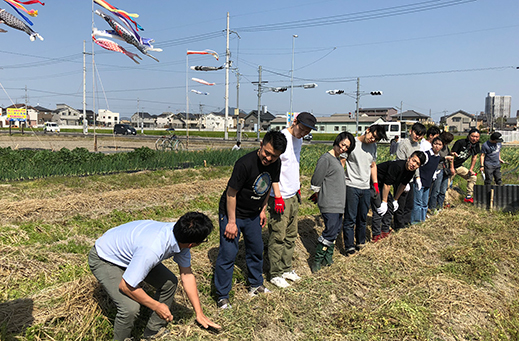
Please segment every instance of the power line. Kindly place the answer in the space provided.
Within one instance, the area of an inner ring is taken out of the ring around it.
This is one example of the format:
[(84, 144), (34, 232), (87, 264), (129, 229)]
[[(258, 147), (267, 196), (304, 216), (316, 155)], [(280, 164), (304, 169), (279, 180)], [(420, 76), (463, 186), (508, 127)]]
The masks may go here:
[(413, 4), (390, 7), (339, 15), (322, 17), (313, 19), (298, 20), (285, 22), (251, 26), (247, 26), (235, 29), (236, 31), (247, 32), (272, 31), (321, 26), (325, 26), (337, 24), (371, 20), (432, 10), (441, 8), (454, 6), (477, 1), (478, 0), (449, 0), (442, 2), (442, 0), (432, 0)]

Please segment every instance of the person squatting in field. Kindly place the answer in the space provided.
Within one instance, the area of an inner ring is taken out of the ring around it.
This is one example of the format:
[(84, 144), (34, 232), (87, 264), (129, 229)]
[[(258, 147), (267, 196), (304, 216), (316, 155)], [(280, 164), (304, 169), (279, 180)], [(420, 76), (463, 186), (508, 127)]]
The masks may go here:
[[(420, 151), (415, 151), (409, 156), (407, 160), (399, 160), (383, 162), (377, 165), (377, 176), (380, 188), (380, 197), (372, 199), (371, 203), (373, 216), (372, 219), (372, 241), (377, 241), (388, 236), (390, 232), (391, 221), (393, 216), (393, 212), (397, 211), (399, 207), (398, 200), (403, 193), (405, 188), (411, 180), (420, 166), (425, 163), (426, 157), (424, 153)], [(391, 187), (393, 188), (394, 197), (391, 192)]]
[[(213, 228), (211, 220), (202, 213), (190, 212), (184, 215), (175, 223), (147, 220), (130, 222), (113, 228), (104, 233), (95, 243), (88, 256), (88, 262), (92, 272), (117, 307), (117, 312), (114, 322), (114, 332), (113, 339), (122, 341), (130, 338), (134, 322), (138, 316), (142, 304), (153, 311), (144, 331), (143, 338), (152, 338), (166, 331), (165, 326), (174, 319), (170, 310), (174, 300), (174, 296), (178, 283), (177, 277), (161, 262), (172, 257), (178, 265), (184, 290), (196, 313), (196, 319), (205, 329), (210, 327), (220, 329), (220, 327), (204, 315), (200, 302), (195, 278), (191, 269), (191, 256), (190, 249), (206, 241)], [(155, 297), (150, 297), (140, 285), (145, 281), (156, 289)]]

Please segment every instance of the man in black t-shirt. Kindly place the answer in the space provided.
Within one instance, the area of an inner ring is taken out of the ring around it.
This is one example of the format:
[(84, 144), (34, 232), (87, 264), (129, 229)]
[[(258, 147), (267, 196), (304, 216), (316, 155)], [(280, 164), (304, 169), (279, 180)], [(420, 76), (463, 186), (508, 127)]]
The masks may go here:
[[(474, 202), (472, 195), (473, 195), (473, 189), (477, 179), (476, 174), (473, 170), (477, 160), (477, 156), (480, 152), (480, 143), (479, 145), (480, 134), (478, 129), (472, 128), (469, 132), (466, 139), (456, 141), (450, 152), (454, 157), (454, 164), (455, 174), (460, 176), (467, 181), (467, 195), (464, 200), (465, 202), (470, 203)], [(471, 156), (471, 162), (470, 169), (464, 168), (463, 163)]]
[[(398, 200), (404, 191), (405, 187), (413, 177), (416, 171), (426, 160), (425, 154), (421, 151), (415, 151), (405, 160), (399, 160), (383, 162), (377, 165), (377, 175), (380, 191), (380, 199), (376, 200), (372, 200), (372, 241), (375, 242), (389, 235), (390, 227), (393, 214), (398, 208)], [(391, 187), (393, 187), (394, 197), (391, 193)]]
[(287, 143), (286, 137), (280, 131), (272, 131), (266, 133), (258, 151), (246, 154), (235, 163), (232, 175), (228, 182), (227, 187), (221, 197), (219, 207), (220, 246), (215, 268), (215, 286), (218, 297), (218, 307), (224, 309), (232, 308), (229, 302), (229, 293), (231, 289), (235, 258), (238, 252), (240, 234), (243, 234), (246, 251), (246, 260), (250, 289), (249, 293), (252, 297), (259, 293), (270, 292), (263, 285), (263, 243), (261, 231), (266, 223), (266, 207), (271, 187), (278, 187), (281, 166), (280, 155), (285, 151)]

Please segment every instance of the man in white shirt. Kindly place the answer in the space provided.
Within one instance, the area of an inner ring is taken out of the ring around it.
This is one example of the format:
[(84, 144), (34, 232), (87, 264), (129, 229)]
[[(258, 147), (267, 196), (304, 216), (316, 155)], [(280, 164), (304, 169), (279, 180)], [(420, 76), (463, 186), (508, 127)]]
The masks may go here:
[(296, 281), (300, 279), (292, 267), (292, 260), (298, 229), (297, 225), (299, 204), (301, 200), (299, 172), (300, 154), (304, 136), (312, 130), (317, 130), (316, 125), (317, 120), (311, 113), (301, 112), (294, 120), (293, 124), (288, 128), (281, 130), (287, 140), (287, 146), (285, 152), (280, 156), (281, 164), (281, 171), (279, 185), (279, 190), (275, 187), (271, 190), (269, 201), (269, 228), (268, 253), (270, 264), (270, 282), (281, 288), (289, 287), (287, 280)]
[[(196, 320), (205, 328), (221, 328), (204, 315), (200, 302), (195, 278), (192, 272), (190, 248), (197, 246), (204, 242), (213, 229), (213, 225), (210, 219), (202, 213), (190, 212), (181, 217), (177, 223), (170, 223), (147, 220), (130, 222), (110, 229), (98, 239), (89, 254), (88, 260), (91, 271), (117, 306), (117, 313), (114, 323), (114, 340), (124, 340), (131, 337), (131, 331), (142, 304), (153, 311), (142, 337), (151, 338), (165, 331), (166, 324), (172, 321), (173, 317), (170, 310), (178, 282), (176, 276), (160, 262), (171, 257), (178, 264), (184, 289), (196, 313)], [(140, 286), (143, 281), (156, 288), (155, 298), (150, 297)]]

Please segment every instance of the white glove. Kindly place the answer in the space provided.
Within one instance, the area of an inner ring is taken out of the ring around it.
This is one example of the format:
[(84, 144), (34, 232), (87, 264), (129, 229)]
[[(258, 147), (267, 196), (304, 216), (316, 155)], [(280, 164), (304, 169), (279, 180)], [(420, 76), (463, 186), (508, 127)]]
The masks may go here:
[(382, 202), (379, 208), (376, 209), (378, 214), (381, 216), (383, 216), (387, 211), (388, 207), (387, 202)]
[(416, 186), (417, 186), (417, 190), (420, 191), (422, 188), (422, 183), (420, 178), (418, 176), (415, 180)]
[(398, 210), (399, 206), (398, 202), (399, 201), (395, 200), (393, 202), (393, 211), (396, 212)]
[(410, 183), (406, 184), (406, 186), (404, 190), (404, 192), (409, 192), (410, 190), (410, 185), (409, 184)]
[(436, 170), (433, 174), (433, 176), (432, 180), (434, 181), (436, 180), (439, 173), (443, 171), (441, 168), (440, 170)]

